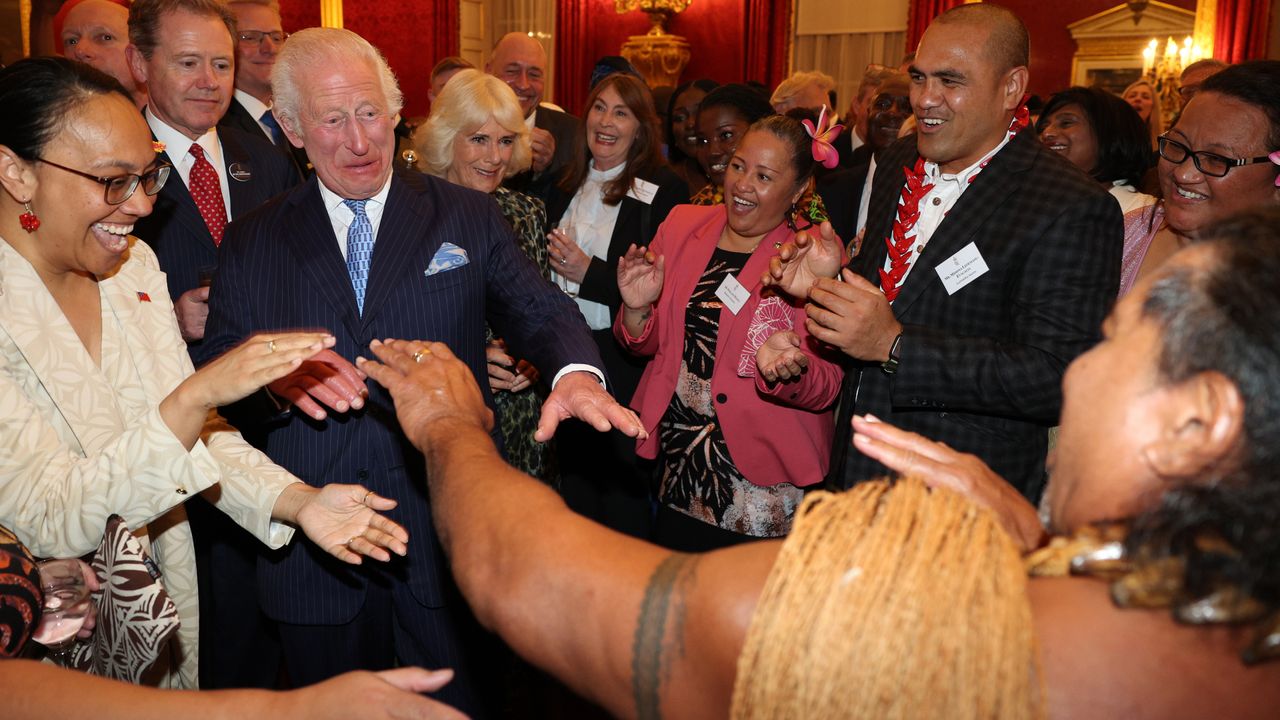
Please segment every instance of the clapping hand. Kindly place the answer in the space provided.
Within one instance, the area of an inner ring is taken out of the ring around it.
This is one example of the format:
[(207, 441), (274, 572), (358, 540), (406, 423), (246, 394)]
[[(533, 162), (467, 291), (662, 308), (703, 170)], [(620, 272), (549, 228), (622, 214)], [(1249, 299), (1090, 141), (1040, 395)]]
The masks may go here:
[(819, 227), (816, 237), (810, 230), (799, 231), (793, 240), (783, 244), (776, 256), (770, 259), (768, 268), (761, 278), (764, 287), (776, 287), (796, 299), (805, 300), (813, 283), (822, 278), (834, 278), (839, 272), (845, 260), (843, 245), (828, 222), (823, 222)]
[(638, 310), (646, 309), (658, 300), (663, 286), (665, 271), (665, 256), (656, 256), (645, 247), (632, 244), (619, 262), (617, 272), (619, 289), (623, 304), (629, 309)]
[(547, 235), (549, 256), (552, 271), (576, 283), (581, 283), (590, 265), (590, 257), (572, 240), (564, 229), (555, 228)]
[(761, 376), (770, 383), (798, 379), (808, 366), (808, 356), (800, 349), (801, 341), (797, 333), (791, 330), (782, 330), (771, 335), (757, 351), (756, 356), (757, 367)]
[(891, 306), (881, 290), (851, 271), (845, 270), (842, 275), (844, 282), (828, 278), (819, 279), (809, 291), (809, 302), (806, 306), (806, 327), (812, 336), (859, 360), (882, 362), (888, 360), (895, 339), (902, 331), (902, 327), (895, 317)]

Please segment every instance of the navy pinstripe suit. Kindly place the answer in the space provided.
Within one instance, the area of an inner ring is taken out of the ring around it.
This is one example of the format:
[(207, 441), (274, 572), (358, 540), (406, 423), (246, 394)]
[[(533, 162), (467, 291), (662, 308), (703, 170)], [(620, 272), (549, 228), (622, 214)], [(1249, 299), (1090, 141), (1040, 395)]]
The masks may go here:
[[(886, 474), (888, 470), (850, 446), (851, 415), (868, 413), (981, 458), (1035, 503), (1042, 491), (1048, 427), (1056, 425), (1061, 407), (1061, 380), (1067, 364), (1098, 341), (1101, 323), (1118, 292), (1123, 229), (1119, 206), (1102, 187), (1038, 141), (1033, 131), (1023, 131), (995, 156), (951, 210), (924, 248), (892, 308), (903, 329), (898, 373), (888, 376), (876, 363), (851, 369), (842, 394), (830, 481), (839, 488)], [(904, 176), (900, 168), (913, 166), (918, 157), (914, 138), (907, 138), (885, 149), (873, 183), (865, 244), (851, 267), (877, 286)], [(949, 296), (934, 268), (973, 241), (991, 270)]]
[[(571, 361), (602, 366), (588, 329), (572, 300), (540, 276), (536, 267), (520, 250), (491, 197), (412, 171), (395, 170), (374, 247), (363, 316), (358, 313), (350, 280), (315, 178), (229, 226), (211, 296), (207, 339), (211, 352), (225, 349), (255, 331), (289, 328), (327, 328), (338, 338), (334, 351), (351, 361), (365, 353), (371, 340), (391, 337), (443, 341), (481, 378), (486, 378), (484, 320), (549, 378)], [(337, 625), (352, 622), (362, 610), (370, 582), (389, 587), (395, 599), (396, 618), (427, 616), (422, 608), (442, 608), (448, 601), (447, 571), (435, 535), (425, 488), (423, 460), (400, 431), (389, 394), (372, 382), (364, 409), (317, 422), (295, 412), (267, 435), (266, 453), (312, 486), (333, 482), (358, 483), (401, 503), (388, 515), (408, 528), (411, 537), (408, 556), (385, 565), (369, 561), (359, 567), (342, 564), (309, 543), (293, 543), (280, 556), (260, 564), (261, 599), (267, 614), (281, 622), (299, 625)], [(423, 271), (446, 239), (467, 251), (468, 264), (429, 276)], [(452, 642), (441, 621), (403, 629), (426, 645)], [(442, 664), (456, 664), (459, 648), (437, 647)], [(479, 382), (490, 406), (488, 382)], [(352, 668), (370, 660), (354, 658)]]

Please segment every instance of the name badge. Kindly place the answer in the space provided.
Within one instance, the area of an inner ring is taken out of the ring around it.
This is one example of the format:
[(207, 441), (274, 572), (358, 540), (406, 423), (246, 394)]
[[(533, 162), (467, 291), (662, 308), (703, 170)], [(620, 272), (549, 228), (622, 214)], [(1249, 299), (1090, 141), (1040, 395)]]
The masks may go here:
[(971, 242), (955, 254), (934, 268), (950, 296), (990, 270), (977, 248), (975, 243)]
[(231, 164), (228, 168), (228, 175), (233, 179), (240, 182), (246, 182), (250, 180), (252, 176), (251, 169), (245, 164), (236, 162)]
[(651, 204), (659, 188), (657, 184), (638, 178), (636, 178), (627, 194), (627, 196), (646, 204)]
[(750, 297), (750, 291), (744, 286), (732, 275), (728, 275), (716, 291), (716, 295), (734, 316), (738, 313)]

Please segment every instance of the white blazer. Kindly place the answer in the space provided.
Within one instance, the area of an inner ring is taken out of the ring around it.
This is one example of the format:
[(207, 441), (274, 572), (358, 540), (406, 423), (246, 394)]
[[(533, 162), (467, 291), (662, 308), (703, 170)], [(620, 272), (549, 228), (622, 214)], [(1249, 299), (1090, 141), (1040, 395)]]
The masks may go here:
[(249, 445), (215, 413), (211, 413), (200, 440), (188, 452), (161, 420), (159, 403), (193, 371), (155, 255), (145, 243), (135, 240), (119, 270), (99, 282), (103, 318), (101, 370), (94, 362), (31, 264), (0, 238), (0, 523), (10, 528), (38, 557), (73, 557), (92, 552), (100, 542), (108, 515), (120, 514), (162, 567), (164, 584), (176, 603), (180, 618), (180, 659), (160, 684), (165, 687), (198, 688), (198, 606), (194, 551), (182, 503), (194, 494), (218, 485), (207, 497), (270, 547), (280, 547), (292, 538), (293, 528), (269, 519), (278, 494), (297, 479)]

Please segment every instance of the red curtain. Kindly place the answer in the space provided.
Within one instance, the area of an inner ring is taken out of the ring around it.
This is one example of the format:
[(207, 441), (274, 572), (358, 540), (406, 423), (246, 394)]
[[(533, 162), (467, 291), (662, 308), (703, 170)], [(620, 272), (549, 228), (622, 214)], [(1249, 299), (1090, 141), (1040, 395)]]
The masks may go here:
[(964, 4), (964, 0), (910, 0), (908, 15), (908, 24), (906, 38), (906, 49), (908, 53), (915, 51), (925, 30), (935, 17), (945, 11), (957, 6)]
[(743, 65), (745, 80), (758, 80), (771, 89), (777, 86), (787, 75), (790, 57), (791, 23), (792, 2), (788, 0), (745, 0), (745, 36)]
[(556, 6), (555, 36), (557, 40), (554, 59), (555, 75), (554, 102), (571, 114), (577, 115), (585, 101), (588, 91), (586, 79), (590, 77), (590, 72), (596, 58), (590, 56), (591, 14), (603, 12), (603, 8), (593, 8), (589, 0), (561, 0)]
[(1218, 0), (1216, 16), (1216, 27), (1214, 41), (1215, 57), (1229, 63), (1236, 63), (1248, 60), (1265, 58), (1267, 54), (1270, 24), (1270, 0)]

